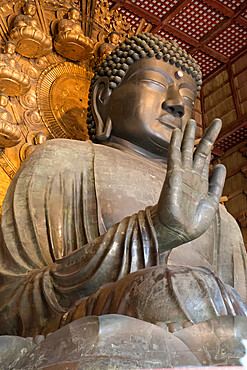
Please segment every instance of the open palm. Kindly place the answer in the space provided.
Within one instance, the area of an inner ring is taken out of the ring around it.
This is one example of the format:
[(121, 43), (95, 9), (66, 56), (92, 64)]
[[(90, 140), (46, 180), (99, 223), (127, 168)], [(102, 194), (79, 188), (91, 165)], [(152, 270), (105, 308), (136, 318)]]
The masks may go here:
[(208, 181), (209, 164), (212, 146), (221, 128), (221, 120), (215, 119), (208, 128), (194, 153), (194, 144), (196, 129), (196, 121), (190, 120), (186, 126), (184, 134), (178, 129), (174, 130), (172, 136), (169, 149), (167, 174), (157, 207), (157, 214), (160, 222), (174, 234), (178, 235), (183, 242), (189, 241), (198, 237), (206, 231), (212, 222), (218, 207), (224, 184), (226, 171), (224, 165), (219, 165), (215, 166)]

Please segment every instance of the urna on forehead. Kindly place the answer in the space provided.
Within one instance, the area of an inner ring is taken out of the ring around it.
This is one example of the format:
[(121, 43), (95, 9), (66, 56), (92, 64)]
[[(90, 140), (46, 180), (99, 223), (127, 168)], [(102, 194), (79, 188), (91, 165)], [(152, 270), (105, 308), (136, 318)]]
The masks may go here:
[(122, 43), (104, 60), (102, 62), (98, 68), (91, 82), (91, 86), (96, 82), (98, 78), (105, 76), (109, 78), (109, 86), (111, 90), (118, 86), (128, 70), (133, 63), (143, 58), (155, 58), (174, 65), (179, 69), (191, 75), (196, 81), (198, 92), (202, 84), (202, 78), (199, 66), (193, 58), (175, 42), (167, 40), (158, 35), (154, 35), (150, 33), (143, 33), (127, 39)]

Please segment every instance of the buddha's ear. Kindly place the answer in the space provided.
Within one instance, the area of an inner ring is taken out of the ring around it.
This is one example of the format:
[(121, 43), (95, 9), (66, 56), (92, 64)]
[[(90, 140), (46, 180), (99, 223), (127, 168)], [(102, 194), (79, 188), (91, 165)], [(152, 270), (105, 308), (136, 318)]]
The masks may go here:
[(96, 139), (100, 141), (104, 141), (108, 139), (111, 135), (112, 125), (110, 117), (105, 117), (106, 104), (111, 94), (111, 90), (109, 87), (109, 79), (105, 76), (98, 79), (93, 87), (91, 102), (93, 118), (96, 126), (96, 136), (95, 134)]

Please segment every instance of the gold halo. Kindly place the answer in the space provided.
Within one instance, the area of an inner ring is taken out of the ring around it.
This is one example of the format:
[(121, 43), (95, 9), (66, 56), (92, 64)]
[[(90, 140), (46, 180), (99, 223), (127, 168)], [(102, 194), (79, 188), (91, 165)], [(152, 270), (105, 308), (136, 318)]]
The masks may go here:
[(63, 62), (47, 67), (41, 74), (37, 84), (37, 103), (41, 117), (45, 125), (52, 136), (56, 138), (64, 138), (84, 140), (89, 139), (88, 135), (86, 122), (88, 99), (88, 91), (93, 73), (87, 70), (86, 67), (82, 67), (69, 62)]

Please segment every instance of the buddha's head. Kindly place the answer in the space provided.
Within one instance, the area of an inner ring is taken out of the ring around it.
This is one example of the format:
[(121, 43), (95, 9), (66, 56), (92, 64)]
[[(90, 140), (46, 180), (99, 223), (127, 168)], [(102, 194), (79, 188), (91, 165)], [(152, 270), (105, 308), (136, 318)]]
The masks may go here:
[(117, 46), (119, 43), (120, 36), (118, 32), (114, 31), (110, 33), (108, 37), (110, 43)]
[(125, 40), (102, 62), (92, 80), (89, 96), (88, 118), (87, 123), (91, 139), (98, 141), (109, 140), (111, 136), (123, 139), (149, 152), (151, 156), (156, 155), (162, 157), (166, 155), (173, 129), (178, 127), (183, 131), (188, 119), (192, 118), (194, 103), (202, 82), (199, 67), (191, 56), (174, 42), (152, 34), (147, 33), (137, 35)]
[(11, 56), (15, 53), (16, 49), (16, 46), (14, 42), (10, 41), (9, 41), (5, 44), (4, 49), (4, 53), (10, 56)]
[(7, 107), (9, 100), (8, 96), (6, 94), (2, 93), (0, 95), (0, 107), (5, 108)]
[(32, 17), (35, 15), (36, 11), (36, 6), (34, 2), (32, 1), (27, 1), (24, 6), (23, 9), (24, 14)]
[(79, 20), (80, 16), (80, 12), (77, 8), (73, 7), (69, 9), (68, 14), (68, 19), (75, 21), (75, 22)]

